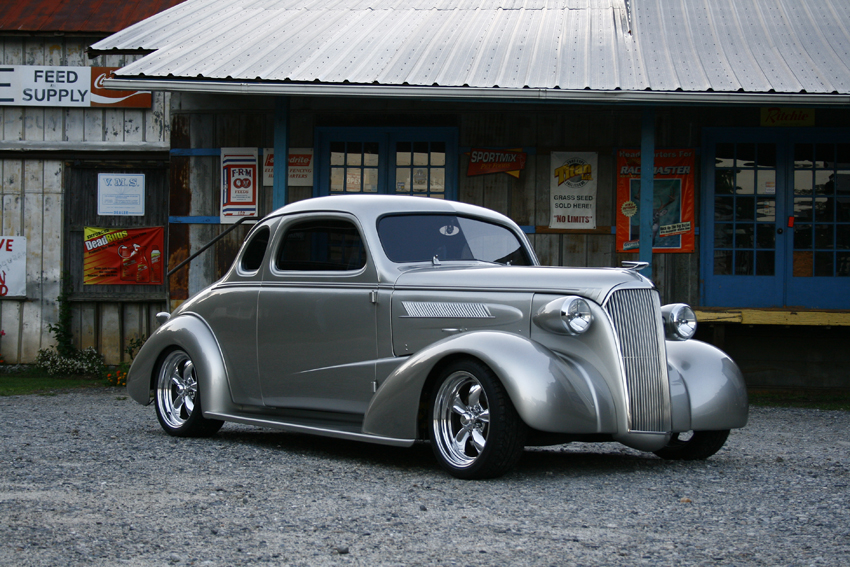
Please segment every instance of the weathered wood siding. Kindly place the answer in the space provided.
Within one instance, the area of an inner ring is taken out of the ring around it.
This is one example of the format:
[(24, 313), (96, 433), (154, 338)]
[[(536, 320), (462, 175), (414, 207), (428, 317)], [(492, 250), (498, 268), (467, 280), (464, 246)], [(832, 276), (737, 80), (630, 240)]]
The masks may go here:
[[(0, 190), (3, 235), (27, 236), (27, 299), (0, 301), (0, 321), (6, 334), (0, 343), (0, 355), (9, 363), (32, 362), (40, 349), (54, 344), (47, 325), (57, 322), (60, 276), (69, 267), (64, 264), (63, 213), (65, 192), (66, 160), (80, 158), (111, 160), (119, 153), (123, 160), (132, 160), (135, 153), (144, 153), (148, 160), (155, 151), (167, 156), (170, 122), (168, 95), (154, 93), (153, 109), (65, 108), (0, 106)], [(97, 346), (112, 364), (122, 360), (125, 341), (135, 334), (148, 335), (153, 321), (151, 313), (164, 307), (164, 299), (155, 302), (125, 303), (119, 300), (74, 304), (75, 338), (80, 346)], [(84, 51), (97, 38), (35, 37), (0, 36), (0, 60), (4, 65), (122, 66), (132, 61), (135, 56), (112, 56), (89, 59)]]

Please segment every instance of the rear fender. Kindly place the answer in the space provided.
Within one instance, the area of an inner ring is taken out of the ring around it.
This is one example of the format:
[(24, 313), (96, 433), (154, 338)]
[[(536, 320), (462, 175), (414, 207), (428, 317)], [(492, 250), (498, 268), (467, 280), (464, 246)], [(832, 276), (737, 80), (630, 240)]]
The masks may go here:
[(668, 368), (671, 380), (671, 393), (681, 392), (677, 397), (682, 404), (686, 399), (690, 407), (690, 423), (674, 419), (674, 430), (679, 431), (723, 430), (744, 427), (748, 420), (748, 398), (744, 378), (739, 368), (727, 354), (713, 346), (696, 340), (667, 342)]
[(473, 357), (483, 362), (494, 372), (507, 391), (515, 408), (525, 423), (531, 427), (546, 432), (592, 433), (616, 431), (616, 416), (612, 396), (600, 373), (585, 361), (575, 358), (563, 358), (539, 344), (517, 334), (495, 331), (474, 331), (446, 338), (416, 353), (399, 366), (384, 380), (371, 402), (365, 416), (363, 428), (365, 433), (398, 438), (413, 438), (417, 436), (417, 419), (422, 393), (429, 378), (436, 372), (441, 361), (459, 355)]
[(191, 358), (196, 370), (204, 413), (224, 410), (230, 403), (227, 374), (219, 346), (211, 330), (201, 318), (191, 313), (183, 313), (169, 320), (153, 333), (138, 352), (128, 373), (127, 382), (128, 393), (132, 399), (147, 406), (153, 400), (156, 377), (160, 362), (166, 353), (175, 348), (183, 349)]

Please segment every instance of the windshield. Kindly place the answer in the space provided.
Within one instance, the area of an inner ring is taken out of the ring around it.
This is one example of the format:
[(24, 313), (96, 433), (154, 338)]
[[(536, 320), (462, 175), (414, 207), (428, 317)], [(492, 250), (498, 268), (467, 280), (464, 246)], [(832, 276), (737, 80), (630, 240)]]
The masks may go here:
[(452, 215), (398, 215), (383, 217), (378, 224), (378, 231), (384, 251), (391, 261), (401, 263), (431, 261), (435, 258), (439, 261), (479, 261), (526, 266), (533, 264), (521, 242), (513, 232), (502, 226), (469, 218)]

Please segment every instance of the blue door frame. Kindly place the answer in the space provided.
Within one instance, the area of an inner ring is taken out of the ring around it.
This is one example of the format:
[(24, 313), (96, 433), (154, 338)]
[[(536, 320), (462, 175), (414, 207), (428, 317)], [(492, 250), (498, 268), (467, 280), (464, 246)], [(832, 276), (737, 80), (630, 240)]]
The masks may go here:
[(850, 309), (850, 157), (850, 129), (743, 128), (725, 129), (707, 128), (704, 132), (702, 149), (701, 250), (701, 305), (710, 307)]

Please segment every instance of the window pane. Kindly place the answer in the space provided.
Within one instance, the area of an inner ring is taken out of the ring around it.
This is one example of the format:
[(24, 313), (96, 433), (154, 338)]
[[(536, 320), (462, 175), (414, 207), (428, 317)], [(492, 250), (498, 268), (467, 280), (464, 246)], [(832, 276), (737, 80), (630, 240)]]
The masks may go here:
[(794, 152), (795, 168), (812, 168), (814, 160), (813, 147), (811, 144), (796, 144), (794, 147)]
[(754, 248), (754, 225), (750, 224), (750, 225), (740, 224), (736, 225), (735, 248)]
[(715, 248), (733, 248), (733, 235), (734, 225), (732, 224), (719, 223), (715, 225), (715, 233), (714, 244)]
[(735, 179), (735, 175), (733, 170), (715, 170), (715, 195), (730, 195), (734, 193)]
[(815, 266), (814, 275), (820, 277), (832, 277), (834, 273), (834, 254), (831, 252), (815, 252)]
[(734, 197), (730, 196), (715, 197), (715, 221), (725, 221), (733, 219), (734, 201)]
[(432, 168), (430, 172), (430, 191), (439, 193), (443, 193), (445, 190), (445, 169), (441, 168)]
[(795, 225), (793, 232), (794, 250), (808, 250), (812, 248), (813, 241), (812, 232), (812, 225)]
[(737, 251), (735, 254), (735, 275), (754, 275), (754, 255), (753, 251)]
[(258, 229), (252, 238), (250, 242), (246, 247), (241, 260), (241, 266), (243, 270), (252, 272), (257, 270), (261, 267), (263, 258), (269, 241), (270, 233), (269, 227), (265, 226)]
[(815, 249), (832, 249), (834, 244), (834, 225), (815, 225)]
[(352, 166), (360, 166), (362, 163), (362, 144), (357, 142), (347, 142), (347, 165)]
[(736, 201), (736, 215), (735, 220), (740, 221), (751, 221), (755, 220), (755, 199), (750, 197), (738, 197)]
[(846, 252), (840, 252), (836, 254), (836, 275), (846, 277), (850, 276), (850, 253)]
[(815, 199), (815, 220), (820, 223), (833, 223), (835, 219), (835, 199), (822, 197)]
[(758, 170), (758, 193), (761, 195), (776, 195), (776, 174), (775, 170)]
[(775, 222), (776, 218), (775, 203), (775, 199), (759, 199), (757, 207), (757, 220), (761, 222)]
[(345, 147), (345, 142), (330, 142), (330, 149), (331, 155), (330, 164), (333, 166), (337, 166), (344, 165)]
[(827, 168), (834, 169), (835, 159), (835, 144), (818, 144), (816, 147), (816, 167)]
[(411, 173), (409, 168), (397, 168), (396, 173), (396, 192), (401, 193), (408, 193), (412, 190), (410, 175), (411, 177)]
[(409, 166), (412, 164), (411, 151), (412, 151), (410, 142), (398, 142), (396, 145), (396, 164), (399, 166)]
[(715, 155), (716, 159), (715, 164), (716, 167), (734, 167), (734, 154), (735, 148), (734, 144), (728, 143), (717, 143), (715, 151)]
[(776, 168), (776, 145), (769, 143), (763, 143), (758, 145), (758, 167), (763, 168)]
[(413, 184), (412, 186), (414, 192), (426, 192), (428, 188), (428, 169), (423, 167), (421, 168), (413, 168), (413, 175), (412, 180)]
[(755, 170), (739, 170), (736, 177), (736, 183), (735, 192), (740, 195), (753, 195), (755, 192)]
[(794, 198), (794, 215), (797, 221), (813, 221), (812, 204), (812, 198)]
[(440, 167), (445, 166), (446, 162), (446, 144), (443, 142), (431, 142), (431, 165)]
[(279, 270), (294, 271), (343, 271), (360, 269), (366, 265), (365, 248), (356, 227), (345, 221), (326, 219), (297, 224), (288, 230), (279, 249), (276, 265)]
[(765, 276), (771, 276), (775, 275), (775, 253), (772, 251), (758, 251), (756, 254), (756, 275)]
[(378, 169), (367, 168), (363, 170), (363, 192), (377, 192), (378, 188)]
[(794, 172), (794, 191), (795, 195), (811, 195), (813, 192), (813, 172), (810, 170), (799, 170)]
[(714, 274), (719, 275), (732, 275), (732, 264), (733, 252), (729, 251), (714, 251)]
[(413, 145), (413, 166), (427, 166), (429, 157), (429, 142), (415, 142)]
[(839, 249), (850, 249), (850, 225), (838, 225), (836, 228), (837, 233), (836, 246)]
[(755, 144), (748, 143), (737, 144), (736, 167), (754, 167), (755, 163)]
[(363, 165), (369, 167), (378, 167), (379, 163), (379, 143), (365, 143), (364, 146), (364, 150)]
[(812, 277), (813, 271), (813, 252), (809, 252), (795, 251), (793, 254), (793, 277)]
[(362, 176), (362, 170), (358, 168), (346, 168), (346, 192), (361, 192)]
[(331, 170), (331, 186), (330, 188), (332, 192), (340, 192), (344, 191), (345, 172), (344, 168), (332, 167)]
[(776, 233), (773, 225), (757, 225), (757, 247), (763, 249), (771, 249), (775, 248), (775, 239)]
[(816, 170), (815, 175), (815, 184), (814, 193), (820, 195), (833, 195), (835, 190), (834, 183), (834, 175), (832, 170)]

